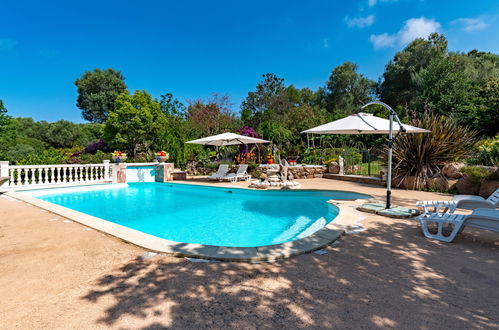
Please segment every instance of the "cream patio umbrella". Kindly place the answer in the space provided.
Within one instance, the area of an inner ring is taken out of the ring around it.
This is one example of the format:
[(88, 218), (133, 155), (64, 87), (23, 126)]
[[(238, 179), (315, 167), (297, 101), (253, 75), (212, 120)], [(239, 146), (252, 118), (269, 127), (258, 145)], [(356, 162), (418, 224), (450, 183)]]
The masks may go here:
[(220, 134), (199, 139), (186, 142), (187, 143), (204, 145), (221, 146), (248, 144), (269, 143), (271, 142), (266, 140), (245, 136), (236, 134), (228, 132)]
[(365, 104), (361, 109), (374, 104), (381, 105), (390, 111), (389, 120), (377, 117), (371, 114), (363, 113), (354, 114), (344, 118), (322, 125), (304, 131), (301, 133), (316, 134), (388, 134), (388, 163), (387, 186), (386, 209), (389, 209), (391, 204), (391, 184), (393, 133), (428, 133), (431, 131), (401, 123), (395, 111), (383, 102), (376, 101)]

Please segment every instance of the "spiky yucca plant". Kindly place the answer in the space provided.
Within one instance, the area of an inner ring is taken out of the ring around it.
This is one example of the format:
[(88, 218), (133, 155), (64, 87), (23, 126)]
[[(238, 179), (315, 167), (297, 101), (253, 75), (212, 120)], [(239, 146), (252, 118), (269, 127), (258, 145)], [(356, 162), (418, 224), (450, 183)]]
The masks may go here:
[[(470, 154), (477, 142), (476, 133), (466, 127), (459, 124), (452, 118), (431, 114), (427, 114), (421, 119), (412, 120), (411, 125), (422, 128), (428, 129), (432, 133), (404, 134), (400, 134), (394, 142), (393, 147), (394, 181), (400, 185), (403, 181), (409, 177), (414, 177), (414, 185), (413, 189), (424, 189), (428, 178), (441, 176), (441, 167), (447, 163), (458, 161), (463, 161)], [(385, 148), (385, 160), (387, 150)]]

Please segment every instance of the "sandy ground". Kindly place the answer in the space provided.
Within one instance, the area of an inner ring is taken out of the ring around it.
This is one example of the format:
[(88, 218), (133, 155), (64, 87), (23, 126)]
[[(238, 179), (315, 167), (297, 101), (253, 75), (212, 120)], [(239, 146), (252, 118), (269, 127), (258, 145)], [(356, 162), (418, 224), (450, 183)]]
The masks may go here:
[[(326, 255), (308, 254), (274, 263), (196, 263), (177, 258), (162, 256), (143, 259), (144, 250), (62, 218), (21, 202), (0, 195), (0, 329), (92, 329), (97, 328), (136, 329), (266, 328), (409, 329), (499, 329), (499, 235), (490, 232), (465, 230), (451, 245), (429, 240), (422, 236), (417, 223), (412, 220), (397, 220), (370, 215), (365, 221), (366, 230), (358, 234), (344, 236), (339, 245), (328, 247)], [(379, 187), (324, 179), (302, 180), (303, 188), (321, 188), (356, 191), (381, 196), (385, 191)], [(417, 199), (450, 198), (442, 194), (394, 190), (395, 202), (412, 206)]]

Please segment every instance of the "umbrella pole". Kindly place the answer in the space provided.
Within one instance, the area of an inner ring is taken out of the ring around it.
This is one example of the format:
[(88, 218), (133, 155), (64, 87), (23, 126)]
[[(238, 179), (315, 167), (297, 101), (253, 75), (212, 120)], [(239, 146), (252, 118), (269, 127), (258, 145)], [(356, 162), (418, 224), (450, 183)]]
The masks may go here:
[(393, 136), (393, 115), (392, 111), (390, 111), (389, 120), (389, 127), (388, 148), (388, 157), (387, 184), (386, 205), (386, 209), (390, 209), (391, 199), (391, 192), (392, 170), (392, 158)]

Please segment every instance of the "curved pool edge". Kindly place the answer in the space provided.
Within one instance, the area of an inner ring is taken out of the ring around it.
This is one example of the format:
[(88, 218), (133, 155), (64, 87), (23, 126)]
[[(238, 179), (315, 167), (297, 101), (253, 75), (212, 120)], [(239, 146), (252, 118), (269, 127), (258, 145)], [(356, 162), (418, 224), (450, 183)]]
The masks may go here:
[(361, 203), (365, 203), (366, 199), (350, 200), (333, 200), (327, 201), (339, 208), (338, 216), (324, 227), (309, 236), (301, 239), (279, 244), (254, 247), (229, 247), (177, 242), (161, 238), (74, 210), (59, 205), (44, 201), (28, 195), (10, 191), (6, 195), (25, 202), (99, 231), (148, 250), (178, 257), (191, 257), (211, 260), (244, 262), (271, 261), (287, 258), (314, 251), (329, 245), (341, 237), (347, 229), (355, 225), (361, 218), (361, 213), (355, 209)]

